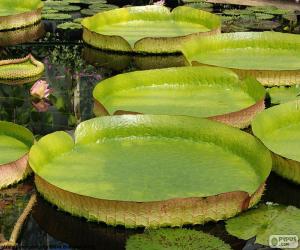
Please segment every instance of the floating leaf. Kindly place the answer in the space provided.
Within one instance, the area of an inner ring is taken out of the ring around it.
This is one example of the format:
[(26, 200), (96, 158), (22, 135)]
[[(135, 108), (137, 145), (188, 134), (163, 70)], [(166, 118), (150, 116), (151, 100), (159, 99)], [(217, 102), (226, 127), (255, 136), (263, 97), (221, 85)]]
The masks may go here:
[(273, 153), (273, 169), (277, 174), (282, 176), (297, 183), (300, 183), (300, 151), (298, 150), (300, 147), (300, 108), (300, 99), (272, 107), (262, 112), (256, 116), (252, 123), (252, 128), (253, 132)]
[(57, 27), (57, 28), (62, 29), (69, 29), (73, 30), (80, 29), (82, 28), (81, 24), (73, 22), (64, 22), (66, 23), (59, 24)]
[(298, 99), (300, 98), (300, 86), (298, 85), (293, 85), (295, 86), (287, 87), (278, 87), (268, 88), (267, 91), (270, 97), (272, 105), (273, 104), (280, 104)]
[[(264, 183), (271, 170), (271, 159), (268, 151), (259, 141), (249, 134), (223, 124), (203, 119), (185, 116), (124, 115), (125, 116), (109, 116), (91, 119), (80, 124), (75, 131), (75, 140), (64, 132), (56, 132), (43, 137), (31, 148), (29, 158), (30, 166), (37, 175), (35, 181), (38, 190), (48, 200), (64, 210), (91, 220), (102, 221), (111, 225), (123, 225), (127, 227), (147, 227), (176, 226), (201, 223), (211, 220), (215, 221), (230, 217), (256, 203), (262, 194)], [(130, 176), (129, 180), (123, 176)]]
[(232, 235), (237, 237), (241, 239), (247, 240), (255, 236), (257, 237), (255, 242), (263, 245), (269, 245), (269, 237), (272, 235), (297, 235), (300, 239), (300, 209), (295, 207), (291, 206), (286, 207), (278, 205), (272, 205), (261, 205), (259, 208), (253, 209), (227, 221), (226, 222), (226, 230)]
[(69, 14), (61, 13), (46, 13), (48, 14), (43, 14), (42, 17), (43, 19), (50, 20), (61, 20), (70, 19), (73, 17)]
[(158, 230), (148, 231), (143, 234), (139, 234), (131, 236), (126, 243), (126, 250), (163, 250), (167, 249), (186, 250), (216, 250), (214, 249), (223, 250), (229, 250), (232, 248), (221, 240), (209, 234), (204, 233), (200, 231), (184, 229), (160, 229)]
[(84, 28), (83, 39), (86, 43), (95, 47), (108, 50), (147, 53), (172, 53), (179, 52), (181, 48), (181, 42), (185, 41), (189, 38), (203, 34), (214, 34), (220, 32), (220, 18), (213, 14), (185, 6), (179, 6), (171, 11), (167, 8), (163, 6), (150, 5), (135, 7), (121, 8), (100, 13), (92, 17), (85, 18), (82, 22)]
[(154, 114), (185, 115), (199, 117), (207, 117), (234, 126), (242, 128), (249, 126), (252, 119), (256, 113), (264, 110), (264, 101), (265, 91), (262, 85), (254, 79), (240, 80), (236, 74), (229, 70), (211, 67), (178, 67), (165, 69), (133, 72), (112, 77), (100, 82), (95, 88), (93, 93), (94, 98), (101, 107), (98, 111), (100, 115), (114, 114), (119, 111), (128, 112), (136, 112), (146, 114)]
[(299, 83), (300, 77), (300, 61), (298, 55), (300, 52), (300, 36), (294, 34), (290, 34), (275, 32), (240, 32), (238, 33), (230, 33), (214, 36), (214, 39), (207, 37), (196, 38), (188, 41), (182, 46), (182, 50), (189, 63), (194, 65), (201, 64), (230, 68), (242, 76), (248, 75), (256, 77), (262, 84), (267, 86), (282, 85), (291, 85)]
[(41, 0), (29, 0), (31, 1), (17, 0), (12, 1), (10, 0), (0, 0), (0, 31), (14, 29), (32, 25), (40, 21), (41, 19), (41, 11), (44, 5)]

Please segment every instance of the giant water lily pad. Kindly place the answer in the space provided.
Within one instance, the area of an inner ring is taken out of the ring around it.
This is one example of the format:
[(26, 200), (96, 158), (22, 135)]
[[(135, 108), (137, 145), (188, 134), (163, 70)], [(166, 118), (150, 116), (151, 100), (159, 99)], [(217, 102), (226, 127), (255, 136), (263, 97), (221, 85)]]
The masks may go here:
[(243, 128), (249, 126), (252, 119), (256, 114), (264, 109), (264, 103), (265, 91), (262, 85), (253, 78), (249, 78), (242, 80), (233, 72), (226, 69), (202, 66), (204, 67), (180, 67), (156, 70), (140, 71), (118, 75), (100, 82), (94, 89), (93, 94), (95, 100), (95, 113), (98, 115), (118, 114), (131, 112), (147, 114), (182, 115), (201, 117), (206, 117), (229, 124), (234, 126)]
[(11, 123), (10, 122), (0, 121), (0, 189), (6, 187), (19, 181), (23, 179), (30, 173), (30, 169), (28, 165), (28, 153), (31, 146), (33, 144), (34, 138), (31, 132), (22, 126)]
[(228, 68), (232, 69), (242, 76), (251, 75), (257, 78), (264, 85), (270, 86), (277, 85), (291, 85), (300, 83), (300, 60), (299, 56), (300, 50), (300, 35), (288, 34), (276, 32), (240, 32), (238, 33), (222, 34), (214, 37), (214, 40), (207, 37), (191, 40), (184, 44), (183, 48), (183, 52), (190, 64), (200, 65), (210, 65)]
[[(269, 240), (272, 235), (288, 235), (291, 237), (295, 236), (300, 237), (300, 210), (295, 207), (291, 206), (285, 207), (286, 206), (268, 204), (266, 205), (262, 205), (258, 208), (246, 212), (237, 217), (231, 219), (226, 222), (226, 228), (229, 233), (241, 239), (247, 240), (255, 236), (256, 236), (255, 242), (264, 245), (274, 244), (275, 247), (278, 244), (278, 240), (273, 242)], [(298, 246), (297, 242), (295, 240), (293, 249)], [(283, 244), (281, 248), (286, 248)]]
[(159, 229), (157, 230), (150, 230), (143, 234), (139, 234), (131, 236), (126, 243), (126, 250), (164, 250), (168, 249), (185, 250), (187, 249), (192, 250), (229, 250), (232, 248), (221, 240), (209, 234), (204, 233), (200, 231), (184, 229)]
[(28, 56), (19, 59), (5, 60), (0, 61), (0, 83), (15, 85), (17, 84), (21, 84), (33, 82), (36, 80), (38, 80), (44, 71), (44, 64), (35, 59), (32, 55), (28, 55)]
[(170, 12), (168, 8), (161, 6), (154, 5), (148, 6), (122, 8), (100, 13), (92, 17), (85, 18), (82, 22), (84, 28), (83, 39), (85, 42), (95, 47), (107, 50), (112, 50), (130, 52), (161, 53), (171, 53), (180, 51), (180, 44), (195, 37), (204, 35), (219, 33), (221, 21), (219, 17), (213, 14), (192, 8), (181, 6), (174, 9)]
[(262, 194), (264, 183), (271, 169), (271, 160), (269, 152), (261, 143), (252, 136), (237, 129), (205, 119), (181, 116), (125, 115), (119, 116), (95, 118), (81, 123), (75, 131), (75, 140), (66, 132), (56, 132), (43, 137), (31, 148), (29, 162), (36, 175), (35, 181), (37, 189), (47, 200), (73, 215), (82, 216), (90, 220), (102, 221), (111, 225), (124, 225), (128, 227), (144, 226), (149, 227), (174, 226), (203, 223), (210, 220), (218, 220), (230, 217), (256, 203)]
[(257, 116), (252, 123), (253, 132), (273, 153), (273, 170), (278, 174), (297, 183), (300, 183), (300, 150), (299, 152), (300, 144), (300, 100), (294, 101), (279, 105), (266, 110)]
[(6, 30), (18, 28), (28, 26), (38, 22), (41, 18), (41, 13), (43, 6), (43, 2), (40, 0), (32, 0), (28, 1), (22, 0), (13, 0), (15, 1), (7, 0), (0, 0), (0, 30)]

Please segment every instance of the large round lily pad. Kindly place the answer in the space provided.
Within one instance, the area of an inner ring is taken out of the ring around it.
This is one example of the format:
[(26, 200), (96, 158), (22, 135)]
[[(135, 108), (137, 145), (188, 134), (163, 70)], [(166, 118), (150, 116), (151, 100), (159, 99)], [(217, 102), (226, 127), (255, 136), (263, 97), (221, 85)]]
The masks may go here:
[(28, 56), (19, 59), (5, 60), (0, 61), (0, 83), (8, 84), (13, 85), (28, 83), (34, 82), (34, 81), (38, 80), (44, 71), (44, 64), (35, 59), (32, 55), (28, 55)]
[(190, 64), (200, 65), (210, 65), (228, 68), (232, 69), (242, 76), (251, 75), (257, 78), (264, 85), (270, 86), (277, 85), (291, 85), (300, 83), (300, 60), (299, 56), (300, 50), (300, 35), (272, 32), (239, 32), (237, 33), (229, 33), (216, 36), (212, 39), (206, 37), (199, 39), (197, 38), (187, 42), (183, 46), (183, 52)]
[(155, 53), (171, 53), (180, 51), (180, 44), (195, 37), (200, 36), (219, 33), (221, 22), (219, 17), (213, 14), (192, 8), (181, 6), (173, 9), (171, 13), (167, 7), (152, 5), (150, 6), (132, 7), (122, 8), (100, 13), (92, 17), (85, 18), (82, 22), (84, 28), (83, 39), (85, 42), (95, 47), (107, 50), (112, 50), (130, 52)]
[(19, 181), (23, 179), (30, 173), (30, 169), (28, 163), (28, 153), (31, 146), (33, 144), (34, 138), (31, 132), (22, 126), (11, 123), (10, 122), (0, 121), (0, 189), (6, 187)]
[(230, 70), (220, 68), (201, 66), (203, 67), (181, 67), (155, 70), (139, 71), (119, 75), (100, 82), (94, 89), (93, 94), (95, 101), (95, 114), (100, 115), (131, 113), (178, 115), (184, 115), (200, 117), (206, 117), (238, 127), (243, 128), (249, 126), (251, 121), (256, 114), (264, 109), (265, 88), (253, 78), (249, 78), (242, 80), (233, 72)]
[(206, 233), (200, 231), (184, 229), (159, 229), (157, 230), (151, 230), (147, 231), (143, 234), (137, 234), (130, 237), (126, 243), (126, 250), (164, 250), (169, 249), (184, 250), (188, 249), (189, 250), (231, 250), (231, 247), (218, 238)]
[(273, 153), (273, 170), (278, 174), (297, 183), (300, 183), (300, 150), (299, 152), (300, 144), (300, 100), (294, 101), (279, 105), (266, 110), (257, 116), (252, 123), (253, 132)]
[(47, 200), (73, 215), (82, 216), (90, 220), (102, 221), (111, 225), (124, 225), (128, 227), (143, 226), (147, 227), (174, 226), (203, 223), (210, 220), (218, 220), (230, 217), (252, 206), (258, 201), (262, 193), (265, 181), (271, 170), (271, 160), (269, 152), (259, 141), (249, 134), (222, 124), (204, 119), (182, 116), (125, 115), (90, 119), (80, 124), (75, 131), (75, 141), (66, 132), (56, 132), (43, 137), (31, 148), (29, 162), (36, 175), (35, 181), (37, 189)]
[(41, 13), (43, 6), (43, 2), (40, 0), (32, 0), (28, 1), (22, 0), (13, 0), (15, 1), (7, 0), (0, 0), (0, 30), (6, 30), (18, 28), (28, 26), (38, 22), (41, 18)]

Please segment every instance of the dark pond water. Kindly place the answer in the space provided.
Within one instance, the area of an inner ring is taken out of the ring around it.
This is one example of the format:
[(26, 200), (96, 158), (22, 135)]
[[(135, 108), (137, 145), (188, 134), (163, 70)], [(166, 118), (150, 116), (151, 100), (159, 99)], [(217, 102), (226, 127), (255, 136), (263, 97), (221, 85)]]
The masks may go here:
[[(38, 137), (57, 130), (73, 130), (78, 123), (93, 117), (93, 107), (92, 90), (99, 81), (119, 73), (136, 70), (170, 66), (180, 66), (185, 64), (181, 55), (173, 55), (160, 57), (152, 56), (132, 56), (114, 53), (108, 53), (85, 46), (81, 40), (81, 30), (74, 31), (57, 29), (57, 24), (64, 21), (57, 21), (43, 20), (44, 32), (39, 33), (44, 36), (36, 41), (19, 45), (0, 47), (0, 60), (4, 59), (22, 57), (30, 53), (45, 63), (46, 71), (42, 78), (48, 82), (54, 91), (48, 102), (37, 102), (30, 97), (29, 91), (31, 86), (12, 86), (0, 85), (0, 120), (12, 121), (27, 127)], [(127, 237), (143, 230), (126, 230), (121, 227), (113, 228), (102, 224), (90, 223), (82, 219), (70, 216), (38, 197), (38, 201), (22, 231), (19, 241), (18, 249), (124, 249)], [(25, 182), (0, 192), (0, 238), (8, 239), (14, 224), (26, 205), (31, 194), (35, 192), (32, 177)], [(300, 33), (298, 11), (293, 15), (286, 16), (276, 15), (267, 20), (232, 18), (224, 18), (223, 31), (228, 32), (254, 30), (272, 30), (295, 33)], [(299, 186), (290, 183), (273, 174), (268, 179), (266, 192), (262, 200), (300, 207)], [(224, 229), (224, 223), (220, 222), (194, 227), (197, 230), (203, 230), (219, 237), (232, 245), (233, 249), (268, 249), (262, 246), (253, 244), (254, 240), (243, 241), (228, 235)], [(207, 9), (219, 14), (226, 10), (247, 8), (244, 6), (215, 4)], [(122, 5), (130, 4), (137, 5), (145, 4), (145, 1), (136, 0), (133, 2), (128, 0), (120, 2), (116, 1), (111, 3)], [(166, 1), (169, 6), (174, 7), (178, 4), (177, 1)], [(81, 16), (80, 12), (71, 13), (74, 19)], [(87, 7), (80, 4), (81, 9)]]

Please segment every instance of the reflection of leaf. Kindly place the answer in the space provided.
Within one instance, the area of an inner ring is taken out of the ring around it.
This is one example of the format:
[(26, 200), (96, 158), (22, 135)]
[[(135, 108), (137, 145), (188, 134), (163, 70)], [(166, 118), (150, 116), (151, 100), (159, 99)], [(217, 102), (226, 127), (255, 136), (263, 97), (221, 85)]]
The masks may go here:
[(241, 239), (247, 240), (255, 236), (256, 236), (256, 243), (264, 245), (269, 245), (269, 237), (272, 235), (296, 235), (300, 238), (300, 209), (292, 206), (287, 207), (278, 205), (261, 205), (259, 208), (248, 211), (244, 213), (237, 217), (230, 219), (226, 222), (226, 229), (230, 234), (235, 236)]
[(200, 231), (184, 229), (161, 229), (157, 230), (149, 231), (143, 234), (138, 234), (130, 237), (126, 244), (126, 250), (159, 250), (170, 249), (183, 250), (187, 249), (192, 250), (211, 250), (215, 249), (222, 250), (227, 250), (231, 249), (231, 247), (218, 238)]

